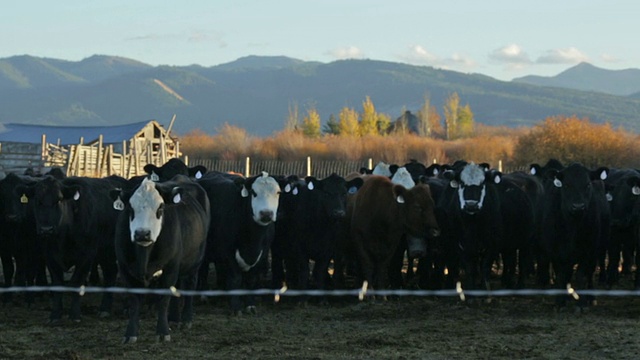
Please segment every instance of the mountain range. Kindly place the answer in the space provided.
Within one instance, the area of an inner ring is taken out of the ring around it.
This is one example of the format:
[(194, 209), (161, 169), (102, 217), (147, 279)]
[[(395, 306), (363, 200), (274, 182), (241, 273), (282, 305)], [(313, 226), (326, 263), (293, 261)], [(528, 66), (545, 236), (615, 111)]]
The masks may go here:
[(173, 114), (177, 115), (173, 130), (182, 135), (196, 128), (212, 134), (225, 122), (245, 129), (252, 135), (266, 136), (282, 129), (292, 108), (297, 108), (301, 119), (311, 107), (316, 109), (325, 123), (331, 115), (337, 116), (343, 107), (352, 107), (361, 112), (363, 102), (368, 95), (378, 111), (396, 118), (406, 110), (418, 111), (427, 96), (440, 113), (447, 98), (454, 92), (458, 93), (462, 105), (469, 104), (477, 122), (495, 126), (531, 126), (550, 116), (561, 115), (586, 117), (595, 122), (606, 122), (640, 133), (640, 69), (605, 70), (586, 63), (579, 64), (553, 77), (526, 76), (507, 83), (481, 74), (468, 74), (429, 67), (373, 60), (343, 60), (326, 63), (299, 60), (283, 56), (247, 56), (232, 62), (211, 67), (191, 66), (153, 66), (134, 60), (115, 56), (95, 55), (77, 62), (24, 55), (0, 59), (0, 123), (19, 123), (61, 125), (117, 125), (153, 119), (167, 125)]

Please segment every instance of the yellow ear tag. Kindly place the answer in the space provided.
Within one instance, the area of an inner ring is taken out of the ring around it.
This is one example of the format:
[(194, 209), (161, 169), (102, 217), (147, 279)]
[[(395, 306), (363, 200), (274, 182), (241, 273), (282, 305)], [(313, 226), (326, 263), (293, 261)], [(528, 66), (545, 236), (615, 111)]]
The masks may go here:
[(28, 202), (28, 196), (27, 198), (26, 194), (22, 194), (21, 199), (20, 197), (20, 202), (23, 204), (27, 204)]

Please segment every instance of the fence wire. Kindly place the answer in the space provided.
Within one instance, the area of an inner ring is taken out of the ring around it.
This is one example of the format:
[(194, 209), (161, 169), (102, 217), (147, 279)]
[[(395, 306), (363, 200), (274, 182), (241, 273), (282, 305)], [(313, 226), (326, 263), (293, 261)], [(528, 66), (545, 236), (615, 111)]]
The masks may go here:
[(366, 281), (361, 288), (341, 290), (303, 290), (289, 289), (285, 286), (279, 289), (270, 289), (266, 288), (251, 290), (240, 289), (234, 290), (181, 290), (173, 287), (166, 289), (144, 288), (108, 287), (84, 286), (79, 287), (57, 286), (38, 286), (20, 287), (16, 286), (0, 288), (0, 293), (55, 292), (76, 293), (82, 296), (89, 293), (104, 293), (125, 294), (181, 296), (214, 297), (258, 295), (263, 296), (273, 296), (276, 303), (282, 296), (312, 296), (319, 297), (323, 296), (356, 297), (362, 300), (366, 297), (380, 296), (417, 297), (458, 297), (464, 301), (467, 296), (476, 297), (508, 297), (531, 296), (548, 296), (569, 295), (578, 300), (580, 296), (615, 297), (635, 297), (640, 296), (640, 290), (609, 290), (595, 289), (575, 290), (569, 285), (564, 289), (521, 289), (513, 290), (509, 289), (491, 290), (463, 290), (460, 283), (456, 284), (456, 289), (434, 290), (377, 290), (369, 289)]

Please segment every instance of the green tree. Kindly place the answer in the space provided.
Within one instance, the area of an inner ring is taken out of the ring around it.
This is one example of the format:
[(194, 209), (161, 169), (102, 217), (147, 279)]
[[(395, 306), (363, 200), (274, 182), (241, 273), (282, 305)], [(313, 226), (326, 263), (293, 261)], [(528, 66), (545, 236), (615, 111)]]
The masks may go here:
[(377, 115), (374, 104), (372, 102), (368, 95), (363, 103), (363, 111), (361, 116), (361, 120), (359, 126), (359, 132), (361, 136), (378, 134), (377, 121)]
[(323, 133), (328, 134), (339, 135), (340, 133), (340, 128), (339, 123), (335, 116), (331, 114), (327, 122), (323, 127), (323, 130), (322, 128)]
[(378, 133), (383, 135), (388, 133), (391, 126), (391, 119), (390, 115), (382, 113), (378, 113), (377, 116), (376, 124), (377, 124)]
[(320, 137), (321, 133), (320, 129), (321, 125), (320, 115), (314, 107), (310, 107), (312, 108), (307, 109), (307, 116), (304, 117), (302, 124), (302, 131), (305, 136), (312, 138), (316, 138)]
[(340, 134), (343, 136), (359, 136), (359, 120), (358, 122), (359, 114), (355, 109), (344, 107), (339, 114), (339, 122)]

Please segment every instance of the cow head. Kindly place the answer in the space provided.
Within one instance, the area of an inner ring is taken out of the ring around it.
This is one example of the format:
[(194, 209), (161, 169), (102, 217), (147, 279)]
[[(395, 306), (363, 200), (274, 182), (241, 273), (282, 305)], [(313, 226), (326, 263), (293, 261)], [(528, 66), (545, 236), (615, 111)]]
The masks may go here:
[(262, 175), (251, 177), (246, 179), (238, 177), (237, 184), (242, 186), (241, 193), (242, 197), (251, 197), (251, 206), (253, 215), (253, 219), (258, 225), (266, 226), (277, 220), (277, 214), (281, 189), (277, 181), (267, 173), (263, 171)]
[(206, 167), (198, 165), (199, 166), (189, 167), (181, 160), (177, 158), (172, 158), (160, 167), (152, 164), (148, 164), (144, 166), (144, 170), (153, 181), (164, 181), (172, 179), (175, 175), (183, 175), (198, 179), (202, 177), (206, 172)]
[(132, 193), (119, 190), (112, 190), (111, 195), (114, 200), (114, 208), (121, 211), (126, 210), (129, 216), (129, 221), (130, 239), (132, 243), (143, 247), (147, 247), (154, 244), (157, 240), (162, 229), (165, 208), (166, 204), (180, 203), (182, 194), (182, 187), (165, 188), (162, 184), (157, 184), (151, 180), (145, 178), (143, 181)]
[(591, 200), (593, 191), (593, 181), (600, 180), (605, 180), (608, 174), (608, 168), (601, 168), (595, 171), (590, 171), (580, 164), (574, 163), (559, 171), (555, 170), (550, 170), (547, 174), (552, 180), (553, 186), (559, 190), (561, 195), (561, 209), (564, 214), (578, 217), (584, 215)]
[[(58, 233), (65, 221), (70, 222), (73, 215), (73, 201), (79, 201), (81, 197), (81, 187), (75, 184), (67, 185), (51, 176), (47, 175), (42, 180), (26, 186), (19, 186), (16, 191), (22, 194), (21, 201), (31, 202), (36, 223), (36, 230), (39, 235), (53, 235)], [(22, 197), (22, 195), (26, 195), (26, 199)]]
[(412, 177), (412, 176), (409, 172), (405, 167), (399, 167), (395, 172), (391, 179), (391, 181), (395, 184), (403, 185), (405, 188), (409, 189), (415, 186), (415, 182)]
[(619, 228), (627, 228), (634, 225), (637, 225), (640, 219), (640, 177), (634, 174), (624, 178), (612, 185), (607, 185), (607, 199), (609, 202), (611, 210), (611, 226)]
[(24, 192), (24, 188), (28, 185), (34, 182), (27, 180), (27, 178), (19, 176), (13, 173), (9, 173), (4, 179), (0, 180), (0, 205), (1, 213), (5, 220), (11, 223), (23, 221), (27, 215), (29, 200)]
[(474, 164), (476, 163), (468, 163), (457, 173), (447, 171), (445, 174), (450, 180), (450, 186), (457, 189), (458, 200), (461, 210), (468, 214), (472, 215), (481, 211), (484, 205), (487, 191), (487, 185), (489, 182), (500, 183), (502, 174), (497, 171), (487, 171), (485, 166)]
[(321, 180), (319, 180), (314, 177), (308, 177), (304, 179), (307, 185), (307, 190), (316, 195), (319, 206), (319, 210), (328, 218), (335, 220), (339, 220), (344, 218), (346, 214), (346, 198), (347, 194), (354, 194), (362, 186), (363, 182), (362, 178), (355, 178), (349, 181), (334, 173), (329, 176)]
[(435, 216), (435, 204), (429, 186), (422, 183), (420, 183), (410, 189), (406, 189), (403, 185), (394, 185), (392, 189), (396, 201), (399, 205), (400, 213), (400, 217), (403, 223), (403, 227), (406, 233), (411, 236), (420, 238), (435, 237), (440, 234), (439, 228)]

